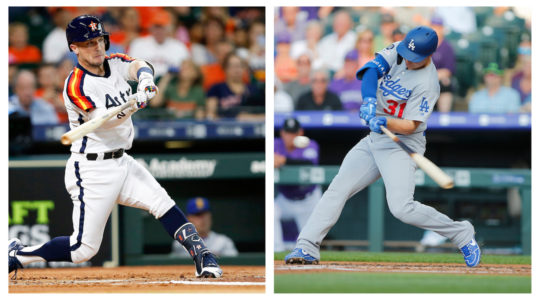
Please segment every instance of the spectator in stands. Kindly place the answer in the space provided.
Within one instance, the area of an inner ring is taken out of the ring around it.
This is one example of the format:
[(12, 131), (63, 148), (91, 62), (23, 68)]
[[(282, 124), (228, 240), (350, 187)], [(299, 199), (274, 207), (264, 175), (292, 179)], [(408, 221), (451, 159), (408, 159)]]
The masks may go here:
[[(37, 64), (41, 62), (41, 52), (38, 47), (28, 44), (28, 29), (26, 25), (22, 23), (12, 23), (9, 27), (9, 64), (29, 64)], [(64, 38), (65, 41), (65, 35)]]
[(286, 113), (294, 111), (294, 103), (290, 95), (283, 89), (283, 85), (276, 76), (274, 82), (274, 112), (279, 113)]
[(69, 10), (61, 7), (53, 7), (48, 9), (52, 15), (52, 20), (55, 26), (55, 27), (47, 36), (43, 42), (42, 50), (43, 52), (43, 62), (48, 63), (53, 63), (55, 64), (61, 61), (69, 51), (69, 50), (66, 38), (66, 28), (73, 16)]
[(408, 28), (413, 28), (419, 26), (429, 26), (431, 15), (432, 17), (433, 7), (405, 6), (400, 6), (392, 8), (393, 16), (395, 16), (395, 21), (401, 26), (405, 26)]
[(442, 6), (435, 9), (434, 14), (441, 17), (444, 21), (445, 26), (454, 32), (465, 34), (473, 33), (477, 31), (476, 16), (475, 12), (473, 7), (461, 6)]
[(342, 110), (342, 105), (340, 99), (335, 93), (328, 91), (328, 87), (329, 75), (327, 70), (323, 69), (312, 71), (311, 80), (311, 90), (301, 95), (296, 106), (296, 110)]
[(282, 32), (276, 36), (276, 56), (274, 60), (275, 74), (282, 82), (286, 83), (296, 79), (297, 77), (297, 69), (293, 58), (290, 56), (291, 40), (290, 34), (286, 32)]
[(130, 56), (149, 61), (153, 64), (155, 77), (160, 77), (167, 73), (169, 68), (179, 66), (183, 60), (190, 57), (187, 47), (179, 41), (174, 39), (170, 36), (172, 32), (172, 22), (170, 14), (165, 9), (161, 9), (155, 11), (151, 18), (150, 36), (136, 38), (132, 42), (128, 53)]
[(218, 44), (224, 37), (225, 29), (225, 25), (222, 20), (216, 17), (211, 17), (203, 22), (203, 43), (192, 44), (191, 49), (193, 60), (197, 65), (204, 65), (214, 63), (218, 60), (216, 57)]
[(124, 7), (120, 12), (118, 23), (119, 27), (117, 31), (111, 32), (110, 39), (111, 43), (114, 43), (122, 47), (127, 52), (131, 43), (134, 39), (138, 38), (140, 34), (140, 22), (139, 15), (137, 10), (131, 7)]
[(35, 98), (36, 84), (35, 74), (27, 70), (23, 70), (18, 73), (14, 84), (15, 90), (15, 94), (9, 100), (9, 113), (17, 112), (21, 115), (25, 115), (29, 116), (33, 125), (50, 124), (58, 124), (58, 118), (53, 106), (47, 102), (41, 99)]
[(265, 79), (265, 45), (266, 41), (265, 36), (265, 23), (259, 20), (256, 20), (249, 25), (248, 34), (248, 48), (242, 53), (241, 49), (237, 50), (241, 57), (248, 62), (249, 67), (253, 70), (255, 79), (263, 83)]
[(234, 46), (231, 42), (224, 38), (218, 44), (216, 48), (216, 57), (217, 61), (213, 63), (200, 66), (201, 70), (203, 79), (203, 90), (207, 91), (215, 84), (225, 81), (226, 77), (223, 68), (224, 60), (230, 53), (234, 51)]
[(300, 96), (301, 95), (311, 90), (311, 81), (312, 59), (311, 52), (308, 51), (300, 55), (296, 60), (297, 71), (298, 73), (297, 79), (287, 83), (284, 85), (284, 89), (291, 97), (295, 106)]
[(503, 71), (499, 69), (498, 63), (490, 63), (488, 67), (484, 70), (484, 78), (485, 88), (474, 93), (471, 98), (469, 105), (469, 113), (515, 113), (520, 111), (520, 104), (519, 93), (515, 90), (509, 87), (502, 86), (503, 76)]
[(322, 38), (319, 44), (318, 53), (323, 62), (323, 66), (331, 71), (336, 72), (342, 68), (345, 56), (347, 52), (354, 48), (356, 37), (355, 33), (351, 30), (352, 26), (352, 21), (349, 13), (345, 10), (340, 10), (335, 13), (333, 23), (333, 32), (330, 34)]
[(243, 79), (244, 75), (247, 71), (247, 67), (245, 62), (234, 52), (227, 55), (224, 61), (223, 69), (225, 70), (226, 78), (225, 82), (219, 83), (211, 87), (207, 94), (206, 107), (206, 116), (208, 119), (227, 118), (235, 118), (240, 119), (254, 117), (259, 117), (250, 114), (248, 106), (252, 105), (251, 101), (258, 100), (252, 98), (258, 92), (256, 87), (250, 84), (246, 84)]
[(281, 9), (281, 18), (278, 19), (275, 24), (274, 31), (275, 35), (279, 35), (284, 33), (288, 33), (291, 38), (291, 42), (293, 42), (305, 39), (305, 35), (307, 19), (307, 14), (300, 13), (300, 7), (286, 6), (282, 6)]
[(318, 68), (322, 67), (323, 63), (319, 56), (319, 47), (318, 49), (319, 42), (322, 36), (323, 30), (320, 21), (314, 20), (308, 22), (306, 28), (305, 39), (293, 42), (291, 46), (291, 57), (294, 59), (298, 59), (299, 56), (309, 51), (311, 54), (313, 68)]
[(392, 41), (395, 42), (401, 41), (405, 38), (405, 34), (399, 27), (395, 29), (392, 34)]
[(375, 58), (374, 45), (374, 33), (370, 29), (366, 29), (358, 33), (356, 43), (356, 50), (358, 54), (358, 66), (363, 66), (369, 61)]
[[(238, 256), (238, 252), (232, 240), (225, 235), (212, 231), (212, 214), (210, 204), (207, 198), (197, 197), (188, 200), (185, 212), (187, 220), (193, 224), (197, 230), (200, 236), (204, 241), (209, 250), (216, 255), (222, 257), (229, 257)], [(190, 257), (190, 256), (186, 249), (177, 242), (173, 242), (171, 256), (177, 256)]]
[(328, 87), (328, 90), (338, 95), (344, 110), (357, 113), (362, 103), (361, 81), (356, 78), (356, 73), (359, 68), (358, 59), (358, 54), (357, 50), (353, 49), (346, 55), (343, 70), (343, 77), (339, 79), (335, 79), (331, 81)]
[(169, 110), (173, 111), (176, 117), (182, 119), (195, 119), (200, 120), (204, 119), (205, 101), (205, 95), (202, 86), (202, 76), (199, 68), (191, 59), (187, 59), (182, 62), (179, 70), (175, 73), (169, 72), (162, 76), (158, 86), (160, 92), (150, 103), (150, 107), (161, 107), (165, 106)]
[(456, 62), (454, 50), (450, 44), (445, 38), (444, 31), (444, 23), (443, 19), (435, 15), (431, 20), (431, 26), (437, 34), (438, 38), (438, 47), (432, 56), (432, 60), (437, 70), (440, 87), (440, 96), (437, 102), (437, 109), (439, 112), (446, 113), (452, 111), (453, 97), (452, 77), (455, 71), (455, 66)]
[(376, 35), (374, 39), (374, 48), (375, 52), (379, 51), (383, 49), (393, 43), (393, 34), (394, 30), (398, 28), (399, 24), (395, 21), (393, 16), (389, 13), (381, 14), (380, 34)]
[(52, 64), (43, 64), (39, 67), (37, 79), (38, 83), (38, 88), (35, 93), (35, 98), (42, 99), (46, 101), (54, 107), (58, 117), (60, 123), (64, 123), (68, 122), (68, 117), (63, 98), (61, 86), (57, 83), (62, 79), (58, 78), (58, 74), (56, 66)]
[(192, 24), (188, 31), (189, 33), (190, 41), (190, 45), (196, 44), (199, 43), (199, 44), (203, 42), (203, 38), (204, 38), (202, 22), (199, 21)]
[(520, 95), (521, 105), (521, 112), (531, 112), (531, 91), (532, 87), (531, 74), (531, 45), (530, 41), (526, 41), (521, 43), (518, 49), (518, 60), (516, 64), (516, 72), (512, 77), (511, 84), (512, 88), (518, 91)]

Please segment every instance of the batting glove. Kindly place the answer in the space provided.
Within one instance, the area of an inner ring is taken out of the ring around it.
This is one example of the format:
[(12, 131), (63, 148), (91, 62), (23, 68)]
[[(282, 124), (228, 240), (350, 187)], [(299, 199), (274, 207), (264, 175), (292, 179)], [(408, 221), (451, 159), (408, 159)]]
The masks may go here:
[(371, 131), (381, 134), (383, 133), (380, 127), (381, 126), (385, 126), (386, 128), (387, 122), (387, 121), (386, 117), (382, 117), (378, 116), (380, 117), (373, 117), (369, 122), (369, 127)]
[(158, 89), (154, 82), (153, 81), (153, 76), (150, 74), (145, 72), (140, 74), (139, 81), (137, 88), (137, 92), (146, 95), (146, 100), (142, 102), (142, 98), (140, 99), (141, 101), (139, 101), (139, 96), (138, 99), (138, 104), (139, 108), (143, 108), (147, 106), (147, 102), (154, 98), (157, 94), (158, 93)]
[(135, 96), (137, 100), (136, 105), (138, 110), (146, 107), (149, 99), (148, 98), (147, 94), (144, 92), (140, 92), (140, 91), (136, 93)]
[(360, 118), (365, 120), (367, 124), (368, 123), (369, 123), (371, 119), (375, 117), (376, 109), (376, 98), (370, 97), (366, 97), (368, 98), (363, 99), (363, 102), (360, 108), (359, 113)]

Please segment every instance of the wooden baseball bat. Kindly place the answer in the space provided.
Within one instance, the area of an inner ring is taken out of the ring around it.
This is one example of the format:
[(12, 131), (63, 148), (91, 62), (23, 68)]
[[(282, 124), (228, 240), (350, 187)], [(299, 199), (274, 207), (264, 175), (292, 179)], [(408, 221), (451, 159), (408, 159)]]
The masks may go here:
[(381, 130), (395, 142), (405, 151), (410, 155), (417, 165), (419, 167), (438, 184), (441, 188), (445, 189), (449, 189), (454, 186), (454, 182), (452, 178), (445, 173), (436, 165), (428, 159), (421, 155), (417, 153), (400, 140), (398, 137), (391, 132), (384, 126), (380, 126)]
[(61, 143), (64, 145), (70, 145), (75, 141), (81, 138), (87, 134), (94, 131), (102, 125), (107, 121), (125, 109), (135, 104), (137, 100), (136, 98), (136, 94), (132, 94), (132, 95), (128, 97), (128, 101), (125, 103), (112, 109), (97, 117), (67, 132), (61, 137)]

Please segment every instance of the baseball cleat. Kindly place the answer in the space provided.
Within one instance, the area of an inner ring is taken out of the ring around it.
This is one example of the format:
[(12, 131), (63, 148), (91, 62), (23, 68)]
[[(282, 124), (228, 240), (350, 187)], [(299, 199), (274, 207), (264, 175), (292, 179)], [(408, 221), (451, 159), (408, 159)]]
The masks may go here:
[(8, 241), (8, 260), (9, 270), (8, 274), (12, 272), (12, 271), (16, 271), (11, 279), (15, 279), (17, 274), (17, 270), (23, 268), (23, 266), (17, 258), (16, 255), (18, 251), (24, 248), (24, 246), (20, 240), (16, 238), (15, 238)]
[(300, 248), (295, 248), (294, 250), (285, 257), (285, 263), (288, 264), (318, 264), (319, 260), (314, 257), (310, 255), (304, 250)]
[(221, 277), (223, 272), (219, 266), (215, 257), (210, 251), (205, 251), (207, 252), (202, 253), (195, 258), (196, 272), (196, 277), (201, 278), (217, 278)]
[(474, 237), (473, 237), (471, 241), (460, 249), (464, 257), (466, 265), (469, 267), (474, 267), (478, 265), (480, 261), (481, 257), (481, 252), (479, 247)]

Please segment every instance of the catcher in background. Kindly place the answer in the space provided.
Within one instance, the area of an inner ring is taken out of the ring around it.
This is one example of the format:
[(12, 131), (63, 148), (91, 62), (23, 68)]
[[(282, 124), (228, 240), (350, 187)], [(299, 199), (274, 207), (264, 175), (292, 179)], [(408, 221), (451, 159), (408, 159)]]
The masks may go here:
[[(296, 225), (298, 231), (304, 227), (313, 209), (321, 197), (322, 193), (320, 185), (277, 185), (277, 194), (274, 204), (274, 251), (279, 251), (290, 250), (294, 247), (287, 247), (284, 242), (283, 237), (285, 226), (281, 226), (281, 220), (293, 219)], [(285, 165), (318, 165), (319, 161), (319, 146), (317, 142), (312, 140), (303, 145), (294, 142), (296, 138), (304, 136), (304, 131), (299, 121), (293, 117), (289, 117), (284, 121), (280, 131), (280, 137), (275, 139), (274, 144), (274, 167), (279, 168)]]
[(127, 80), (138, 80), (137, 105), (121, 113), (81, 139), (72, 143), (71, 154), (66, 166), (65, 179), (66, 188), (73, 201), (73, 232), (71, 236), (56, 237), (44, 244), (32, 246), (25, 246), (16, 238), (8, 241), (8, 254), (9, 274), (33, 262), (65, 261), (79, 263), (89, 260), (98, 252), (107, 220), (116, 203), (146, 210), (161, 222), (166, 231), (189, 251), (195, 263), (197, 277), (219, 277), (223, 274), (214, 255), (209, 251), (195, 229), (167, 193), (145, 168), (124, 151), (131, 149), (134, 133), (131, 115), (145, 106), (157, 93), (152, 66), (147, 62), (131, 58), (124, 54), (114, 54), (106, 57), (105, 51), (109, 49), (109, 33), (105, 31), (102, 22), (95, 16), (83, 15), (75, 18), (68, 24), (66, 31), (69, 50), (76, 54), (79, 62), (66, 80), (63, 94), (71, 129), (101, 115), (109, 109), (126, 102), (132, 90)]

